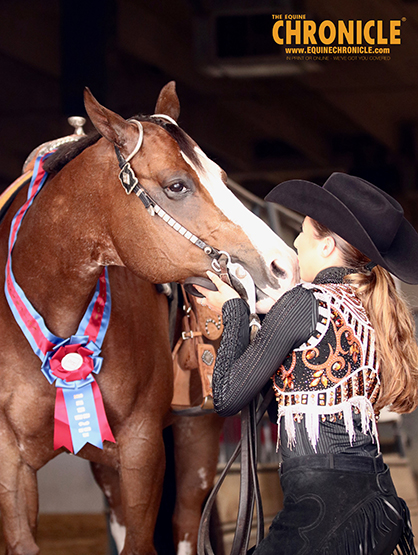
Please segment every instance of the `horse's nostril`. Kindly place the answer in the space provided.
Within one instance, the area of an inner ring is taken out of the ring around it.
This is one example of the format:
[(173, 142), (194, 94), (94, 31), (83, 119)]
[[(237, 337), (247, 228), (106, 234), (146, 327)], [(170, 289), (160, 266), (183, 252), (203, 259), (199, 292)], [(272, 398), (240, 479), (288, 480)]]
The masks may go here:
[(286, 278), (287, 275), (285, 271), (281, 268), (276, 260), (273, 260), (271, 264), (271, 270), (274, 276), (280, 279), (282, 279)]

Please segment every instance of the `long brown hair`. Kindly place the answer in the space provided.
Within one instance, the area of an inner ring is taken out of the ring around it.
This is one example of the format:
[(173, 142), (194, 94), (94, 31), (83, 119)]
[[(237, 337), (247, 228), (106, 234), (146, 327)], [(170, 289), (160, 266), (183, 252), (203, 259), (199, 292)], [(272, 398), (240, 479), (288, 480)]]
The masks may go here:
[(397, 290), (394, 280), (389, 272), (380, 266), (375, 266), (371, 271), (364, 268), (371, 261), (357, 249), (323, 225), (311, 219), (317, 238), (323, 238), (329, 236), (333, 238), (341, 254), (344, 266), (358, 271), (345, 276), (345, 282), (354, 286), (353, 291), (361, 301), (375, 331), (377, 356), (379, 365), (381, 385), (380, 392), (374, 408), (377, 412), (385, 406), (391, 405), (391, 410), (401, 413), (410, 412), (415, 409), (418, 403), (418, 348), (415, 337), (415, 323), (411, 312), (401, 293)]

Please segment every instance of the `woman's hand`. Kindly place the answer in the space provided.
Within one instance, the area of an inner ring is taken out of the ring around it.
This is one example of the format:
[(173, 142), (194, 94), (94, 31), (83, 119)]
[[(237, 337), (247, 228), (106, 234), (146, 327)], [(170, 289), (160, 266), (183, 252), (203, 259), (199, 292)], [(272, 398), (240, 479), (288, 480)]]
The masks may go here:
[(236, 291), (224, 282), (214, 273), (210, 271), (207, 271), (207, 276), (217, 287), (218, 291), (213, 291), (197, 285), (193, 285), (197, 290), (205, 296), (205, 298), (200, 298), (198, 302), (204, 306), (207, 306), (211, 309), (220, 314), (222, 313), (222, 305), (228, 300), (235, 298), (241, 298)]

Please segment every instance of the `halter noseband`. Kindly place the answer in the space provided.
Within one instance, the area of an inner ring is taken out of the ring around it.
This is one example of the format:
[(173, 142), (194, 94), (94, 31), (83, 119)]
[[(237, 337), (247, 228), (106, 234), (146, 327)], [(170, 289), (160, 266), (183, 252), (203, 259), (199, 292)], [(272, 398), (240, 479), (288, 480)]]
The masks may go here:
[[(139, 135), (136, 146), (126, 159), (122, 155), (118, 147), (114, 146), (120, 169), (119, 178), (127, 194), (133, 193), (140, 199), (151, 216), (158, 215), (166, 223), (181, 235), (198, 247), (204, 251), (207, 255), (216, 260), (221, 256), (221, 252), (216, 248), (211, 246), (188, 230), (163, 209), (144, 188), (139, 182), (129, 162), (138, 152), (142, 145), (144, 132), (142, 124), (138, 120), (132, 119), (127, 121), (137, 124)], [(174, 119), (164, 114), (157, 114), (150, 117), (167, 119), (171, 123), (177, 125)]]

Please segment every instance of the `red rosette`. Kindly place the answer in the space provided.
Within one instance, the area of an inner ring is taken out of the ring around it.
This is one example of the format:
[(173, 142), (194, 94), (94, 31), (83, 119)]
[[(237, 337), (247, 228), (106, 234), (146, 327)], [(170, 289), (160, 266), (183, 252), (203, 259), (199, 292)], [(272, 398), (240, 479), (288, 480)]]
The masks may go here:
[(70, 344), (59, 347), (59, 348), (50, 359), (50, 363), (51, 373), (55, 376), (67, 382), (71, 382), (85, 379), (93, 371), (94, 365), (92, 358), (93, 351), (79, 344)]

